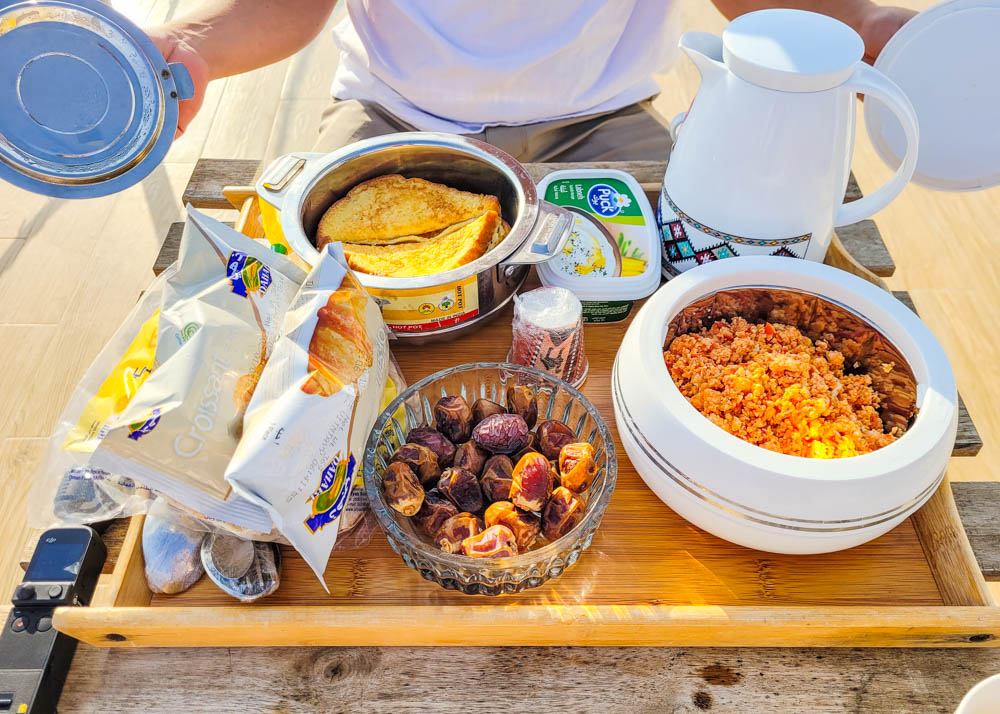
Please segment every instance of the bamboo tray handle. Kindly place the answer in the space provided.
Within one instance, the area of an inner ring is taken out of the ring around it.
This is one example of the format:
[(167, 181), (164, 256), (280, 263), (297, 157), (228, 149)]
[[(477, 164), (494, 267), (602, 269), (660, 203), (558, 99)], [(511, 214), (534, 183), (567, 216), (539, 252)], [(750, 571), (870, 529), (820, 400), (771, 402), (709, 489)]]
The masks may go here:
[(225, 197), (236, 210), (241, 210), (246, 200), (256, 196), (255, 186), (224, 186), (221, 191)]

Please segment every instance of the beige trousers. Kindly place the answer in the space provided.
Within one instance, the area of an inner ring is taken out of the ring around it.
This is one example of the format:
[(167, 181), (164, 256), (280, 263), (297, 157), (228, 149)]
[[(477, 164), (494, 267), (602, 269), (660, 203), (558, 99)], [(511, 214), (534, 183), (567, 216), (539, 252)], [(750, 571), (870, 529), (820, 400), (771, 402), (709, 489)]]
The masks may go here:
[[(667, 160), (672, 144), (665, 119), (651, 109), (651, 101), (647, 100), (613, 112), (513, 126), (495, 126), (470, 136), (498, 147), (522, 162), (590, 162), (594, 161)], [(355, 141), (395, 132), (416, 131), (414, 127), (373, 102), (334, 99), (324, 112), (319, 136), (313, 151), (329, 152)]]

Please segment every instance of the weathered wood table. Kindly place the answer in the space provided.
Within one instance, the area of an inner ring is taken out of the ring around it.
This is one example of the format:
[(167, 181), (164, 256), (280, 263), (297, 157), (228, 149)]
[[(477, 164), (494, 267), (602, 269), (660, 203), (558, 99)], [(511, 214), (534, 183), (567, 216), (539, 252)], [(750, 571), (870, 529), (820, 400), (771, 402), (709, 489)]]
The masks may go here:
[[(107, 650), (81, 645), (60, 704), (63, 711), (121, 711), (142, 708), (154, 711), (284, 711), (303, 710), (370, 711), (511, 710), (520, 702), (545, 711), (755, 711), (769, 709), (784, 711), (951, 711), (972, 684), (1000, 669), (1000, 650), (613, 648), (307, 648)], [(985, 579), (1000, 580), (1000, 483), (962, 483), (952, 485), (958, 510)], [(184, 200), (202, 208), (229, 208), (221, 186), (251, 184), (258, 162), (201, 160), (191, 179)], [(876, 275), (890, 276), (895, 268), (873, 222), (867, 221), (837, 232), (849, 254)], [(982, 443), (963, 407), (957, 455), (974, 455)], [(180, 224), (174, 224), (156, 265), (161, 268), (175, 256)], [(637, 165), (632, 172), (645, 184), (658, 183), (663, 167)], [(847, 194), (860, 195), (853, 184)]]

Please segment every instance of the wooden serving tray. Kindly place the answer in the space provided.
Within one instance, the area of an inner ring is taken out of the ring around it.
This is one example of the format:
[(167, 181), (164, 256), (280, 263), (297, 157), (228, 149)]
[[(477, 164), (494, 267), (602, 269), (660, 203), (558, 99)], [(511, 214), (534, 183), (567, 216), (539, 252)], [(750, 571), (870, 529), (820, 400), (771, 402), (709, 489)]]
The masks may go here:
[[(143, 517), (131, 518), (105, 537), (110, 542), (122, 538), (117, 557), (111, 560), (90, 606), (57, 610), (54, 621), (60, 631), (97, 646), (428, 645), (992, 646), (1000, 642), (1000, 608), (994, 607), (959, 517), (947, 478), (925, 507), (891, 532), (866, 545), (838, 553), (808, 556), (786, 556), (751, 550), (719, 539), (684, 521), (654, 496), (620, 450), (617, 486), (599, 533), (576, 565), (542, 587), (516, 595), (493, 598), (448, 592), (407, 568), (378, 531), (362, 549), (334, 553), (327, 570), (328, 595), (293, 549), (286, 548), (279, 592), (252, 605), (239, 604), (204, 578), (187, 592), (172, 596), (152, 595), (145, 584), (140, 541)], [(440, 369), (469, 361), (502, 360), (510, 346), (511, 305), (481, 331), (449, 343), (417, 347), (398, 342), (392, 350), (410, 383)], [(603, 414), (617, 440), (610, 392), (611, 365), (628, 323), (588, 326), (584, 334), (591, 372), (582, 390)], [(244, 205), (237, 226), (254, 235), (255, 207), (252, 199)], [(857, 263), (838, 246), (827, 261), (849, 269)]]

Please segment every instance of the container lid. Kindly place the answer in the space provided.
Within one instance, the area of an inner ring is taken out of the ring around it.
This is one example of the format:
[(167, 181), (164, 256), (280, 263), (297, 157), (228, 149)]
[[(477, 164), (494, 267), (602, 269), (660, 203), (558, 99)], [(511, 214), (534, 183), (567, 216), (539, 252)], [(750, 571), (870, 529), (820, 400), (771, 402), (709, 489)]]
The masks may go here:
[[(900, 29), (885, 46), (874, 66), (897, 84), (909, 98), (917, 115), (920, 136), (914, 182), (928, 188), (951, 191), (975, 190), (1000, 184), (1000, 84), (996, 76), (1000, 61), (1000, 0), (952, 0), (935, 6), (917, 15)], [(874, 147), (883, 160), (894, 169), (900, 165), (906, 142), (900, 124), (888, 107), (873, 97), (864, 102), (865, 125)]]
[(723, 32), (723, 56), (725, 63), (737, 76), (756, 85), (781, 91), (806, 92), (826, 90), (844, 83), (851, 75), (864, 54), (864, 44), (861, 37), (849, 26), (828, 16), (806, 11), (787, 9), (766, 9), (745, 14), (730, 22)]
[(543, 284), (569, 288), (583, 301), (620, 301), (640, 299), (650, 295), (660, 284), (660, 242), (650, 202), (634, 177), (622, 171), (607, 169), (570, 169), (550, 173), (537, 185), (540, 197), (570, 210), (575, 215), (571, 235), (560, 254), (535, 267)]
[(160, 163), (172, 142), (177, 125), (178, 101), (193, 96), (193, 83), (184, 65), (167, 63), (148, 37), (124, 16), (96, 0), (0, 0), (0, 178), (31, 191), (55, 197), (82, 198), (117, 193), (145, 177)]

